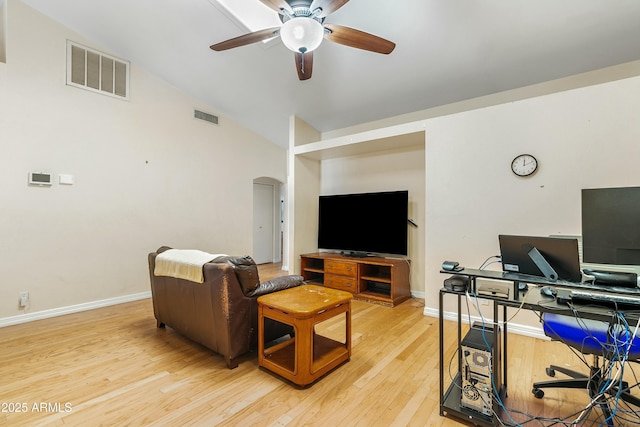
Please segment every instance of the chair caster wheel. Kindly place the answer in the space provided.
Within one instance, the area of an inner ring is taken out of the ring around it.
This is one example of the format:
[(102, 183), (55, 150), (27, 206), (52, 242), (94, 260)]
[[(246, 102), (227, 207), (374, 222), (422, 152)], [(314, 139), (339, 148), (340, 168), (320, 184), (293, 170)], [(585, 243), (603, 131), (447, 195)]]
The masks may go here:
[(532, 391), (532, 392), (536, 398), (541, 399), (544, 397), (544, 391), (541, 389), (537, 388), (533, 388)]
[(546, 369), (546, 374), (551, 377), (555, 377), (555, 370), (549, 367), (547, 368)]

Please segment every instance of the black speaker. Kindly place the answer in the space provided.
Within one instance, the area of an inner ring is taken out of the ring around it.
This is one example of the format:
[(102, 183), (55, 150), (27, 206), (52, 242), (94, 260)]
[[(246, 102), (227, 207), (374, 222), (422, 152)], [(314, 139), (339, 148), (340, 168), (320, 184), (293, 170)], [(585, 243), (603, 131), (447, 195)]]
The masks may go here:
[(469, 277), (461, 275), (454, 275), (444, 280), (444, 288), (450, 291), (461, 292), (466, 292), (469, 282)]

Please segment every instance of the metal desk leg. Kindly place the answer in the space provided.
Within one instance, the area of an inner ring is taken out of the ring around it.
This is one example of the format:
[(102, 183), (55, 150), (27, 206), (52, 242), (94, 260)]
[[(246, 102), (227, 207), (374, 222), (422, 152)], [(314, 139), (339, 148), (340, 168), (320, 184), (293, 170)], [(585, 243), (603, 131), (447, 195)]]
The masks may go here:
[[(460, 349), (462, 338), (462, 312), (461, 295), (457, 295), (457, 310), (458, 314), (457, 325), (457, 348)], [(462, 355), (461, 351), (458, 351), (458, 372), (462, 372)]]
[[(443, 410), (445, 393), (444, 374), (445, 370), (444, 363), (444, 319), (443, 302), (445, 293), (441, 290), (439, 294), (439, 353), (440, 373), (439, 377), (440, 399), (440, 415), (444, 417), (444, 412)], [(462, 372), (462, 355), (459, 350), (462, 339), (462, 310), (461, 312), (462, 304), (462, 294), (457, 294), (458, 318), (457, 324), (458, 372)]]
[(440, 379), (439, 377), (440, 385), (440, 416), (444, 415), (443, 409), (444, 399), (444, 342), (443, 338), (444, 330), (443, 305), (443, 296), (444, 294), (441, 290), (439, 293), (439, 355)]
[(504, 396), (507, 397), (508, 389), (507, 384), (508, 380), (507, 371), (507, 360), (508, 350), (507, 346), (508, 340), (508, 327), (506, 319), (507, 319), (507, 307), (502, 305), (503, 311), (503, 318), (502, 316), (503, 324), (503, 346), (501, 358), (503, 371), (502, 380), (503, 385), (504, 389)]
[[(494, 299), (493, 304), (493, 341), (492, 345), (493, 349), (492, 360), (492, 382), (493, 388), (492, 392), (498, 395), (499, 398), (500, 392), (500, 384), (495, 381), (495, 375), (501, 368), (499, 361), (500, 360), (499, 353), (499, 332), (498, 304)], [(496, 399), (493, 399), (492, 405), (494, 413), (498, 414), (500, 413), (500, 409)]]

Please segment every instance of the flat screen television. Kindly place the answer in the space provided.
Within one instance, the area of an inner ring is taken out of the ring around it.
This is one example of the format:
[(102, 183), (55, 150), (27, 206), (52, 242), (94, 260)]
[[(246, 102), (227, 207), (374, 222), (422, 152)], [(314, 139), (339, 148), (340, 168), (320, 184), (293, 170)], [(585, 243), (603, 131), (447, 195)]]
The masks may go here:
[(503, 235), (499, 235), (499, 241), (503, 271), (544, 277), (548, 276), (536, 258), (539, 254), (546, 261), (557, 275), (551, 280), (564, 280), (572, 282), (581, 282), (582, 278), (579, 256), (578, 243), (577, 239), (548, 237)]
[(319, 197), (318, 249), (345, 251), (355, 256), (362, 256), (373, 253), (377, 254), (408, 255), (408, 191), (390, 191), (384, 192), (335, 195), (325, 195)]
[(582, 229), (583, 261), (590, 263), (624, 265), (640, 265), (640, 187), (621, 187), (615, 188), (582, 189)]

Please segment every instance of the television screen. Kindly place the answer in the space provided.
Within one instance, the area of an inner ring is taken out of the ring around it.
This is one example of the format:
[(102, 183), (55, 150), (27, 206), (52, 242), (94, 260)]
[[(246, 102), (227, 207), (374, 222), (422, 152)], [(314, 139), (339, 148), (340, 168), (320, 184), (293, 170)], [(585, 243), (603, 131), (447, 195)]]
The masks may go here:
[(589, 263), (627, 265), (640, 265), (640, 187), (622, 187), (618, 188), (582, 189), (582, 227), (583, 261)]
[(319, 214), (318, 249), (324, 249), (368, 253), (403, 255), (407, 255), (408, 197), (408, 191), (383, 192), (319, 196)]

